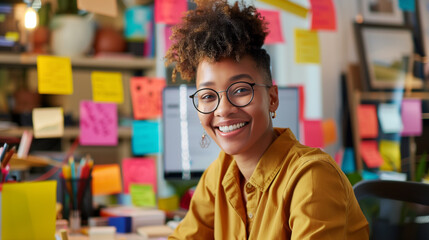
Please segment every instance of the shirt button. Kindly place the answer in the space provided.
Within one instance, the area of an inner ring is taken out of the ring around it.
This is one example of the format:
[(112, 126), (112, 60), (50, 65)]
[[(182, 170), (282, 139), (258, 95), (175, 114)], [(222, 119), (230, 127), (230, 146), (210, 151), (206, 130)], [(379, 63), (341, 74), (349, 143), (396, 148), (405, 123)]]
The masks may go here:
[(248, 216), (250, 219), (253, 218), (253, 214), (251, 213), (249, 213)]
[(247, 182), (246, 187), (250, 189), (251, 187), (252, 189), (252, 186), (249, 182), (248, 184)]

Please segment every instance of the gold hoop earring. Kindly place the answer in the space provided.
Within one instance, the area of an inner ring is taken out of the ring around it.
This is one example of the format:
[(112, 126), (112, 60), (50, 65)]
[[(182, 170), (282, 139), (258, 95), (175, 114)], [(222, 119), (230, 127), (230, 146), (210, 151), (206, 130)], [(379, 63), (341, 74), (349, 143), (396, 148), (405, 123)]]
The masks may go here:
[(201, 148), (208, 148), (211, 142), (210, 138), (205, 131), (204, 131), (201, 137), (201, 139), (200, 144)]
[(276, 112), (274, 111), (275, 112), (270, 112), (271, 117), (272, 119), (276, 118)]

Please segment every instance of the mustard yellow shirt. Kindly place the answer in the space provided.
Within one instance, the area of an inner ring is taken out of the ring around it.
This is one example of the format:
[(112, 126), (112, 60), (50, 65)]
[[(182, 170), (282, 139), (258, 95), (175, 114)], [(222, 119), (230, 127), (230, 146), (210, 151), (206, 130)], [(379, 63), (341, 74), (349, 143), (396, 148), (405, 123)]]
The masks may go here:
[(294, 239), (298, 240), (311, 239), (330, 239), (335, 240), (350, 239), (363, 240), (368, 239), (369, 231), (368, 224), (362, 212), (354, 195), (352, 187), (345, 175), (329, 155), (318, 149), (308, 147), (300, 144), (289, 129), (274, 129), (280, 135), (270, 146), (260, 159), (249, 181), (245, 187), (247, 198), (247, 204), (244, 203), (240, 186), (240, 172), (232, 157), (222, 152), (203, 174), (192, 198), (189, 211), (169, 239), (250, 239), (269, 240)]

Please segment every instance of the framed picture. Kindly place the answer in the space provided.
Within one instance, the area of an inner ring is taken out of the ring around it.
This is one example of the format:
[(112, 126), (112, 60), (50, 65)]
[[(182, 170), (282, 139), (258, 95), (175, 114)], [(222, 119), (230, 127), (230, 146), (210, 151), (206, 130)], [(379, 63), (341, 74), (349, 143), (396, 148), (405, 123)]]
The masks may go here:
[(424, 54), (421, 55), (428, 56), (429, 54), (429, 0), (418, 0), (416, 5), (417, 9), (417, 15), (418, 17), (416, 21), (418, 21), (420, 29), (420, 41), (422, 42)]
[(355, 31), (362, 74), (364, 81), (365, 90), (371, 91), (374, 90), (394, 90), (407, 88), (416, 89), (423, 89), (423, 79), (416, 78), (413, 73), (414, 59), (413, 33), (411, 28), (403, 25), (387, 25), (360, 23), (355, 23)]
[(393, 24), (403, 24), (404, 22), (403, 12), (400, 10), (398, 0), (360, 0), (359, 3), (362, 16), (364, 22), (380, 23)]

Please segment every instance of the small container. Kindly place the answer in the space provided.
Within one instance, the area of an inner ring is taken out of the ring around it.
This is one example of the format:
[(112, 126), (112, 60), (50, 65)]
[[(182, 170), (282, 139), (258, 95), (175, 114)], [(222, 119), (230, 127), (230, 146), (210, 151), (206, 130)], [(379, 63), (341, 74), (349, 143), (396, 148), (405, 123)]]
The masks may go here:
[(80, 211), (78, 210), (72, 210), (69, 218), (70, 226), (70, 231), (73, 233), (79, 233), (81, 229), (81, 220)]

